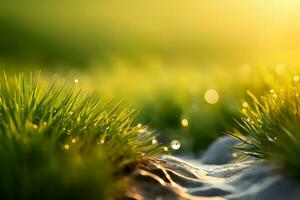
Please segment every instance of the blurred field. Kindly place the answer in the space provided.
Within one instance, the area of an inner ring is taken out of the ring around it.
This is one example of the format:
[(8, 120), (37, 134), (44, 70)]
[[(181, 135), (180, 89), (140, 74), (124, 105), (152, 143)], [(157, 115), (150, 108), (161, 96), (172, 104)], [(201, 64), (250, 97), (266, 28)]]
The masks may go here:
[(131, 60), (142, 60), (143, 56), (154, 55), (170, 60), (185, 60), (203, 63), (217, 63), (226, 64), (235, 63), (239, 64), (243, 63), (262, 64), (268, 65), (280, 63), (291, 64), (299, 64), (299, 40), (300, 26), (298, 22), (300, 18), (299, 10), (300, 2), (291, 0), (285, 1), (272, 0), (268, 1), (252, 0), (239, 1), (235, 0), (217, 0), (159, 1), (155, 0), (150, 2), (133, 0), (125, 1), (67, 1), (32, 1), (26, 2), (0, 2), (0, 15), (1, 27), (0, 31), (1, 53), (2, 57), (17, 60), (31, 59), (35, 61), (40, 60), (53, 63), (75, 63), (81, 65), (93, 62), (109, 62), (119, 55), (127, 57)]
[(9, 72), (17, 72), (41, 70), (46, 77), (55, 74), (70, 81), (79, 80), (77, 86), (95, 89), (97, 93), (109, 99), (123, 99), (126, 104), (138, 109), (137, 123), (148, 124), (160, 134), (160, 141), (168, 143), (175, 139), (182, 143), (181, 149), (197, 151), (204, 148), (225, 131), (232, 128), (233, 119), (240, 116), (239, 109), (247, 88), (259, 94), (268, 89), (267, 84), (275, 81), (280, 82), (281, 75), (290, 72), (294, 74), (299, 73), (300, 56), (300, 23), (300, 1), (294, 0), (282, 1), (276, 0), (262, 1), (258, 0), (230, 1), (221, 0), (153, 1), (136, 0), (120, 1), (36, 1), (25, 2), (0, 2), (0, 67)]

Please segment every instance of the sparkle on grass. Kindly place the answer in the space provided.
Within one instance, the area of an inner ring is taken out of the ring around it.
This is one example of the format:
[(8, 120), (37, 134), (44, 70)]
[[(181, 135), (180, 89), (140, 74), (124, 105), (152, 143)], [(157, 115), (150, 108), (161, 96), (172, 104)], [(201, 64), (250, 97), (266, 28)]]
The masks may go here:
[(74, 81), (76, 84), (80, 81), (76, 78), (75, 77)]
[(212, 89), (210, 89), (206, 91), (204, 97), (205, 101), (210, 104), (214, 104), (218, 102), (219, 98), (219, 94), (216, 90)]
[(146, 128), (142, 128), (138, 130), (139, 133), (143, 133), (147, 132), (147, 129)]
[(157, 139), (153, 138), (155, 139), (152, 139), (152, 144), (157, 144), (158, 143)]
[(178, 150), (181, 146), (180, 142), (177, 140), (172, 140), (170, 144), (171, 148), (175, 150)]
[(185, 118), (184, 117), (181, 121), (181, 123), (183, 127), (187, 127), (189, 125), (189, 121)]
[(166, 147), (163, 147), (164, 151), (168, 151), (168, 147), (164, 146)]
[(300, 80), (300, 76), (298, 75), (294, 75), (293, 78), (294, 81), (297, 82)]
[(76, 143), (76, 139), (74, 137), (72, 140), (72, 143)]
[(142, 126), (141, 122), (140, 124), (139, 122), (137, 125), (137, 128), (141, 128)]
[(275, 71), (277, 74), (283, 74), (285, 71), (285, 65), (281, 64), (278, 64), (277, 66), (276, 64)]
[(68, 150), (70, 147), (68, 144), (65, 144), (64, 147), (64, 149)]
[(246, 108), (250, 105), (246, 102), (243, 102), (242, 105), (245, 109)]

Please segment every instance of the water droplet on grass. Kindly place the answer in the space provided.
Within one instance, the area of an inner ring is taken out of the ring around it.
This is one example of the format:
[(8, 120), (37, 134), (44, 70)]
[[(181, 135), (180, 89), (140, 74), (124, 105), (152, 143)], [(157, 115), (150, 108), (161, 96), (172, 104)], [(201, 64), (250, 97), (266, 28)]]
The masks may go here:
[(181, 146), (180, 142), (177, 140), (172, 140), (170, 144), (171, 148), (175, 150), (178, 150)]
[(157, 139), (152, 139), (152, 144), (157, 144), (158, 143)]
[(187, 127), (189, 125), (189, 121), (185, 118), (181, 120), (181, 123), (183, 127)]
[(216, 90), (212, 89), (208, 90), (205, 92), (204, 98), (206, 102), (210, 104), (214, 104), (218, 102), (219, 98), (219, 94)]
[(68, 144), (65, 144), (64, 147), (64, 149), (68, 150), (70, 147)]

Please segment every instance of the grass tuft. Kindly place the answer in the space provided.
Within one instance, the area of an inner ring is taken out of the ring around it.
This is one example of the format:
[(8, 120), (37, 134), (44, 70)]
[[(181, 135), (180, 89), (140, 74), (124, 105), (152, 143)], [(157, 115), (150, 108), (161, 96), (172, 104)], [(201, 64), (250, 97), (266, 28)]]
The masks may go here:
[(260, 98), (256, 97), (253, 93), (249, 91), (247, 93), (253, 101), (243, 103), (242, 116), (243, 114), (242, 120), (238, 124), (238, 131), (230, 134), (244, 142), (235, 148), (248, 155), (269, 160), (273, 165), (284, 173), (293, 177), (300, 178), (300, 160), (299, 162), (300, 148), (300, 86), (298, 82), (299, 81), (291, 80), (285, 86), (269, 90), (265, 95)]
[(56, 81), (51, 84), (44, 84), (37, 74), (31, 74), (28, 78), (21, 74), (9, 78), (4, 74), (0, 80), (0, 195), (1, 199), (106, 199), (123, 190), (126, 184), (125, 177), (139, 163), (148, 159), (162, 151), (158, 144), (151, 143), (155, 137), (154, 133), (148, 131), (146, 127), (137, 127), (132, 125), (133, 111), (129, 109), (123, 109), (120, 105), (112, 103), (106, 104), (92, 94), (85, 93), (73, 86)]

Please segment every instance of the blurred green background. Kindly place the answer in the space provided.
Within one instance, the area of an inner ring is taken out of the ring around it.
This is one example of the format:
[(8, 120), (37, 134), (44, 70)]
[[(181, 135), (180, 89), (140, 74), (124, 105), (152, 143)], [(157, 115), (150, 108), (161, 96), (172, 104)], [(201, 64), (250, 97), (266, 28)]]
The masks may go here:
[(160, 141), (167, 144), (175, 139), (182, 143), (181, 150), (192, 150), (196, 152), (207, 147), (211, 142), (227, 130), (231, 130), (234, 119), (240, 116), (239, 110), (247, 89), (260, 93), (268, 88), (268, 84), (279, 80), (284, 73), (290, 72), (294, 74), (299, 72), (300, 50), (300, 0), (270, 0), (266, 1), (256, 0), (191, 0), (181, 1), (177, 0), (153, 1), (138, 0), (86, 1), (73, 0), (53, 1), (32, 1), (16, 1), (0, 2), (0, 67), (8, 73), (41, 70), (46, 80), (54, 74), (70, 81), (78, 80), (75, 84), (85, 88), (96, 89), (97, 93), (109, 99), (123, 99), (125, 104), (137, 108), (138, 112), (136, 123), (148, 124), (160, 134)]

